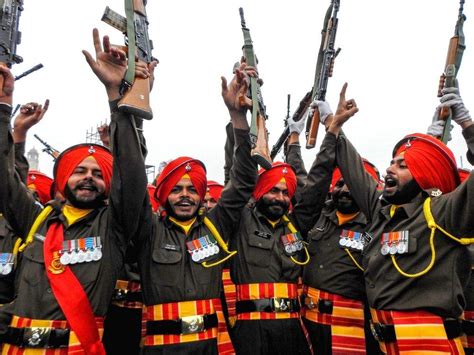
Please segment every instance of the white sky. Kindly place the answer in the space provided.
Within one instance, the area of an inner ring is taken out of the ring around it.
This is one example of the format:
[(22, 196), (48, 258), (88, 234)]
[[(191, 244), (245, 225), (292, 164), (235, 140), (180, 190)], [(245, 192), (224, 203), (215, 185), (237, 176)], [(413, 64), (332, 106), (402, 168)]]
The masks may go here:
[[(161, 161), (183, 155), (189, 155), (204, 161), (208, 169), (208, 178), (223, 182), (225, 127), (229, 117), (220, 95), (220, 75), (230, 78), (233, 64), (240, 58), (243, 41), (238, 8), (243, 7), (259, 61), (259, 72), (265, 82), (262, 91), (269, 118), (270, 148), (281, 134), (287, 109), (287, 94), (291, 94), (291, 114), (305, 94), (312, 87), (323, 19), (330, 0), (257, 1), (245, 0), (209, 1), (174, 0), (170, 1), (149, 0), (147, 7), (150, 35), (154, 43), (154, 55), (160, 59), (151, 100), (155, 119), (144, 124), (149, 150), (147, 164), (156, 165)], [(341, 0), (336, 46), (343, 48), (335, 63), (334, 77), (329, 80), (327, 99), (332, 108), (336, 107), (340, 88), (345, 81), (349, 82), (348, 97), (356, 98), (360, 111), (346, 126), (345, 130), (361, 154), (383, 171), (388, 165), (394, 144), (407, 133), (425, 132), (438, 103), (437, 92), (439, 76), (443, 72), (449, 39), (453, 35), (459, 2), (443, 0)], [(109, 117), (106, 92), (90, 70), (81, 53), (82, 48), (93, 52), (91, 31), (97, 26), (102, 34), (110, 35), (113, 43), (123, 44), (123, 36), (116, 30), (100, 21), (105, 5), (124, 15), (122, 0), (88, 0), (80, 1), (26, 0), (20, 22), (22, 41), (17, 51), (24, 59), (24, 63), (13, 66), (13, 74), (17, 75), (39, 63), (45, 67), (17, 82), (14, 101), (18, 103), (51, 99), (50, 109), (43, 121), (30, 132), (26, 148), (42, 148), (32, 134), (37, 134), (58, 150), (85, 141), (86, 131)], [(463, 98), (467, 107), (474, 111), (473, 87), (474, 27), (474, 8), (469, 0), (465, 6), (467, 20), (464, 27), (467, 47), (458, 77)], [(464, 167), (470, 167), (465, 158), (466, 148), (459, 127), (455, 127), (450, 145), (459, 163), (462, 155)], [(52, 159), (43, 152), (40, 156), (40, 170), (52, 175)], [(319, 147), (304, 152), (304, 159), (309, 168)], [(322, 140), (322, 129), (317, 142)]]

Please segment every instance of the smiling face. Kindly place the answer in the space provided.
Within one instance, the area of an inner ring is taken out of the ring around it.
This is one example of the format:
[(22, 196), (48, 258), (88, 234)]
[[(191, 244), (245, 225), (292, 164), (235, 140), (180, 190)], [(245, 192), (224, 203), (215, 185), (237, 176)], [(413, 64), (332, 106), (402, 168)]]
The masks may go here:
[(414, 179), (402, 155), (397, 155), (391, 162), (389, 167), (386, 171), (385, 182), (383, 192), (383, 197), (390, 203), (399, 205), (410, 202), (417, 194), (421, 192), (421, 189)]
[(270, 191), (263, 195), (257, 203), (257, 209), (265, 216), (270, 220), (274, 221), (280, 218), (288, 211), (290, 204), (290, 198), (288, 192), (287, 184), (281, 181), (274, 186)]
[(169, 210), (170, 215), (179, 220), (184, 221), (188, 220), (192, 218), (196, 215), (201, 203), (201, 199), (197, 191), (189, 178), (182, 178), (173, 188), (170, 193), (167, 200), (169, 206), (168, 210)]
[(103, 179), (102, 172), (100, 167), (94, 158), (88, 157), (78, 164), (69, 178), (65, 190), (66, 198), (71, 205), (81, 208), (94, 208), (104, 200), (106, 199), (106, 185)]

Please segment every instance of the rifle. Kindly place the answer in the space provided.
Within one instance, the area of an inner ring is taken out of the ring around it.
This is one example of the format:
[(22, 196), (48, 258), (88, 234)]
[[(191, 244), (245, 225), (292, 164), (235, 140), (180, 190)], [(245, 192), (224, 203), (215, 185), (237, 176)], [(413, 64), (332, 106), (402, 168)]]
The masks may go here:
[(48, 154), (53, 157), (53, 161), (54, 159), (55, 161), (60, 154), (60, 152), (52, 147), (46, 142), (41, 139), (40, 137), (35, 134), (34, 133), (34, 137), (38, 140), (40, 141), (40, 142), (45, 148), (42, 149), (42, 151)]
[(43, 64), (39, 63), (30, 69), (24, 72), (17, 76), (15, 76), (14, 80), (16, 81), (30, 74), (35, 71), (36, 71), (42, 68), (43, 66)]
[(128, 58), (128, 69), (122, 82), (121, 91), (122, 97), (117, 106), (123, 111), (145, 119), (152, 119), (153, 115), (149, 102), (150, 83), (150, 79), (135, 78), (135, 55), (138, 59), (148, 63), (156, 59), (152, 55), (153, 44), (148, 35), (148, 21), (145, 9), (147, 0), (125, 0), (125, 6), (126, 18), (112, 10), (107, 6), (102, 17), (103, 21), (122, 32), (125, 36), (125, 42), (127, 46)]
[[(256, 77), (250, 77), (250, 82), (249, 89), (246, 96), (242, 95), (239, 99), (241, 105), (250, 106), (252, 115), (250, 127), (250, 139), (252, 148), (251, 153), (252, 158), (263, 168), (267, 170), (272, 168), (272, 161), (269, 155), (268, 140), (268, 133), (265, 124), (265, 120), (269, 118), (266, 113), (266, 108), (263, 102), (260, 85)], [(245, 60), (248, 65), (257, 69), (257, 60), (253, 48), (252, 40), (250, 36), (250, 32), (245, 23), (243, 8), (239, 8), (239, 10), (244, 41), (243, 51)]]
[[(19, 25), (19, 19), (20, 15), (23, 10), (23, 0), (3, 0), (2, 8), (0, 11), (0, 63), (4, 64), (9, 68), (11, 68), (13, 64), (22, 62), (23, 58), (15, 53), (17, 46), (21, 41), (21, 33), (18, 29)], [(0, 76), (0, 87), (3, 86), (3, 76)]]
[[(450, 39), (444, 73), (440, 77), (438, 92), (438, 97), (442, 96), (441, 89), (451, 87), (456, 87), (456, 76), (459, 70), (461, 63), (464, 50), (466, 47), (464, 42), (463, 24), (467, 17), (463, 14), (464, 0), (461, 0), (458, 14), (458, 18), (456, 23), (454, 36)], [(438, 119), (445, 121), (443, 132), (441, 137), (439, 137), (446, 145), (448, 141), (451, 124), (452, 110), (448, 107), (442, 107), (438, 114)], [(433, 119), (435, 122), (436, 118)]]
[[(340, 51), (340, 47), (335, 51), (335, 39), (337, 30), (338, 22), (337, 14), (339, 9), (340, 4), (340, 0), (331, 0), (331, 3), (325, 15), (324, 24), (321, 34), (321, 42), (317, 62), (315, 78), (314, 84), (312, 89), (311, 102), (316, 99), (324, 102), (327, 91), (328, 78), (332, 76), (335, 59)], [(319, 112), (316, 108), (313, 113), (312, 117), (308, 117), (306, 128), (306, 148), (308, 149), (315, 148), (320, 119)]]
[[(287, 141), (289, 137), (290, 133), (289, 127), (288, 127), (287, 123), (289, 116), (287, 113), (287, 117), (285, 121), (285, 128), (281, 135), (276, 142), (272, 148), (270, 156), (274, 159), (283, 146)], [(300, 120), (303, 116), (307, 110), (311, 102), (311, 91), (309, 91), (300, 102), (298, 107), (296, 111), (292, 114), (292, 120), (296, 122)], [(288, 99), (288, 114), (289, 112), (289, 97)]]

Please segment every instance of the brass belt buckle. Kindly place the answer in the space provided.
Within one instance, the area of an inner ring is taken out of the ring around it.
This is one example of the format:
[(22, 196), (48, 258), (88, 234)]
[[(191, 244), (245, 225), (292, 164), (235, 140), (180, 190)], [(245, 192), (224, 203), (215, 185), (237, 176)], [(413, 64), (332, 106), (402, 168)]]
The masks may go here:
[(184, 334), (189, 334), (198, 333), (204, 331), (204, 316), (202, 315), (195, 315), (197, 316), (192, 316), (182, 317), (181, 320), (181, 332), (184, 336)]
[(129, 290), (128, 289), (124, 289), (118, 288), (120, 289), (115, 289), (114, 297), (113, 297), (115, 301), (121, 301), (126, 300), (127, 295), (129, 292)]
[(273, 308), (274, 312), (287, 312), (290, 310), (291, 304), (289, 299), (281, 298), (272, 298), (273, 304)]
[(380, 330), (380, 325), (379, 323), (375, 324), (371, 319), (369, 323), (370, 325), (370, 329), (372, 334), (377, 341), (381, 342), (383, 341), (383, 337)]
[(313, 302), (313, 298), (308, 296), (307, 295), (304, 299), (304, 304), (308, 309), (312, 310), (316, 308), (316, 303)]
[(35, 348), (44, 348), (48, 343), (49, 338), (51, 333), (51, 328), (43, 327), (32, 327), (30, 328), (24, 328), (23, 341), (26, 347)]

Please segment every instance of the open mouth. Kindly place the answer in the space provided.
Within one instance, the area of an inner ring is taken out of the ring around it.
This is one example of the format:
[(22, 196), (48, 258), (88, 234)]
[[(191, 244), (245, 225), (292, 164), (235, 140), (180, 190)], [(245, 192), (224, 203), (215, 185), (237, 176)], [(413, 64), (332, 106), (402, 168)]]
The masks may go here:
[(397, 186), (397, 184), (396, 180), (389, 176), (386, 176), (385, 179), (385, 186), (389, 188), (392, 188)]

